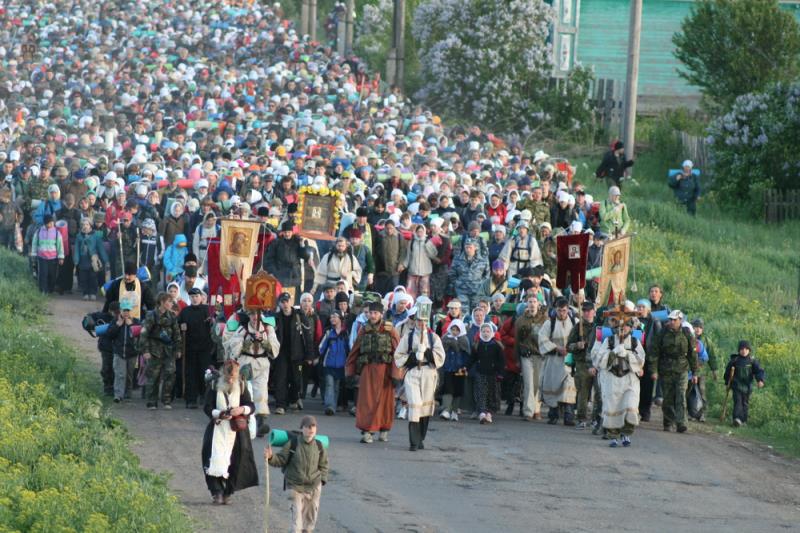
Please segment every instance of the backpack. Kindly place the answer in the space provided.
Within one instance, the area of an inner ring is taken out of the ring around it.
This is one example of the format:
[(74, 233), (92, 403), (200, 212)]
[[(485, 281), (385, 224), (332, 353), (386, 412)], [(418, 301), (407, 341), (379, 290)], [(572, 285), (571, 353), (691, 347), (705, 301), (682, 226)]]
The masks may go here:
[[(609, 350), (613, 350), (615, 346), (615, 335), (612, 335), (608, 337), (608, 348)], [(638, 345), (638, 341), (635, 336), (634, 338), (631, 334), (631, 349), (635, 351)]]
[[(289, 455), (286, 463), (281, 469), (282, 473), (284, 473), (283, 487), (285, 491), (287, 486), (286, 479), (286, 472), (295, 454), (298, 444), (300, 436), (297, 432), (291, 432), (290, 437), (290, 442)], [(320, 461), (323, 453), (323, 446), (321, 442), (315, 438), (314, 441), (316, 444), (319, 454), (319, 459)]]
[[(568, 317), (573, 327), (577, 324), (577, 319), (574, 314), (574, 313), (571, 308), (569, 311)], [(551, 338), (555, 328), (556, 317), (551, 315), (550, 320), (550, 336)]]

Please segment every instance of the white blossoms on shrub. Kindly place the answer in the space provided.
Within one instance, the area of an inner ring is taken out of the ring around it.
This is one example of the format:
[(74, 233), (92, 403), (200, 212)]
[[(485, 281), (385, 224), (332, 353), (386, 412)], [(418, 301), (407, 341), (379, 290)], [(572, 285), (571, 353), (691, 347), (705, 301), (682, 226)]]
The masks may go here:
[(708, 129), (707, 143), (714, 177), (714, 188), (733, 200), (749, 201), (762, 190), (767, 188), (790, 189), (800, 188), (800, 153), (797, 149), (797, 140), (800, 136), (800, 113), (797, 108), (800, 101), (800, 81), (790, 85), (780, 84), (774, 85), (762, 93), (741, 95), (737, 98), (729, 113), (714, 120)]
[(423, 86), (417, 95), (435, 108), (461, 116), (470, 117), (499, 129), (510, 130), (539, 126), (540, 121), (546, 119), (541, 103), (548, 91), (548, 82), (552, 69), (552, 51), (548, 41), (550, 26), (555, 16), (554, 9), (540, 0), (510, 0), (502, 2), (488, 2), (481, 0), (426, 0), (418, 7), (413, 16), (412, 32), (419, 45), (419, 54)]

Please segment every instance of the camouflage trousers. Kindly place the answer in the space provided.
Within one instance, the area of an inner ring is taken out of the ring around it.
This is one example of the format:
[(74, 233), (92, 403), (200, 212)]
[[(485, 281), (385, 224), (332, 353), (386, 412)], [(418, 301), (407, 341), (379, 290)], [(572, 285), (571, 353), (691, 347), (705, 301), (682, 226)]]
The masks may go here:
[(174, 386), (176, 377), (176, 361), (172, 354), (167, 355), (165, 354), (160, 357), (151, 356), (147, 363), (146, 373), (147, 385), (147, 402), (148, 406), (153, 405), (157, 406), (159, 398), (159, 388), (161, 392), (162, 403), (166, 405), (171, 403), (172, 390)]
[(679, 426), (685, 426), (687, 421), (687, 409), (686, 394), (688, 382), (688, 372), (683, 372), (676, 375), (674, 374), (660, 376), (662, 377), (663, 399), (662, 409), (664, 426), (675, 424)]
[(578, 422), (587, 421), (588, 414), (588, 403), (591, 393), (592, 397), (592, 407), (591, 420), (600, 420), (602, 411), (602, 398), (600, 392), (599, 384), (594, 376), (589, 373), (588, 367), (579, 366), (576, 366), (574, 379), (577, 390), (576, 413), (576, 418)]

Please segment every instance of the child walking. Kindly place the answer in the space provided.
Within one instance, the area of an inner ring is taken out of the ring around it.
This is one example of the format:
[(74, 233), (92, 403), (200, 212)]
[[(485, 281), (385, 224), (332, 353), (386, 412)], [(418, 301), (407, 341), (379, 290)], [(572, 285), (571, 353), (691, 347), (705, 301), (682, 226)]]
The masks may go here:
[(113, 351), (113, 372), (114, 376), (113, 385), (114, 402), (119, 403), (124, 399), (129, 398), (138, 354), (134, 337), (132, 326), (139, 323), (137, 319), (130, 317), (133, 306), (130, 300), (124, 299), (119, 302), (120, 314), (110, 325), (106, 335), (112, 341)]
[(727, 387), (731, 388), (734, 402), (733, 417), (733, 425), (737, 427), (744, 425), (748, 421), (749, 402), (753, 381), (757, 381), (758, 388), (764, 387), (765, 372), (759, 363), (751, 354), (751, 344), (745, 340), (740, 340), (738, 346), (738, 354), (732, 354), (725, 370), (725, 378)]
[(266, 446), (264, 454), (270, 466), (283, 468), (285, 476), (285, 481), (291, 503), (291, 520), (293, 532), (312, 532), (315, 528), (319, 510), (322, 486), (326, 484), (329, 470), (327, 453), (322, 444), (316, 440), (317, 426), (315, 417), (306, 415), (301, 421), (302, 435), (289, 439), (280, 452), (274, 455), (271, 446)]
[(443, 346), (446, 354), (443, 370), (444, 375), (441, 418), (445, 420), (458, 421), (460, 403), (463, 396), (467, 366), (470, 355), (469, 343), (464, 322), (458, 319), (451, 321), (447, 332), (442, 339)]
[(475, 380), (475, 398), (476, 408), (479, 413), (479, 420), (481, 424), (493, 423), (492, 413), (497, 395), (497, 379), (504, 371), (504, 357), (501, 344), (494, 337), (495, 327), (491, 322), (480, 325), (478, 341), (472, 351), (469, 368), (476, 373)]

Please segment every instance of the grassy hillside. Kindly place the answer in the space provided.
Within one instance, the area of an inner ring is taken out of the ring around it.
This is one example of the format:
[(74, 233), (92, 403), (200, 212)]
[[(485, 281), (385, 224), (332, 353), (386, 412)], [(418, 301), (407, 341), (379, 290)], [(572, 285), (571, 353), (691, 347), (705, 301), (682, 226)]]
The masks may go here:
[(128, 449), (129, 440), (124, 428), (107, 415), (97, 395), (99, 387), (96, 369), (90, 367), (67, 345), (48, 331), (44, 299), (32, 284), (24, 258), (0, 250), (0, 531), (48, 531), (131, 532), (190, 531), (189, 519), (181, 510), (175, 497), (169, 495), (164, 478), (141, 469), (138, 458)]
[[(800, 454), (800, 338), (800, 321), (797, 309), (792, 307), (797, 298), (800, 257), (800, 221), (782, 225), (768, 225), (747, 215), (725, 212), (710, 202), (700, 201), (697, 217), (691, 217), (675, 202), (666, 182), (666, 169), (678, 166), (679, 160), (670, 164), (651, 151), (638, 158), (634, 174), (638, 184), (624, 184), (623, 197), (636, 224), (635, 254), (637, 289), (628, 295), (633, 300), (646, 296), (650, 284), (657, 283), (664, 288), (668, 305), (683, 311), (691, 318), (702, 316), (706, 323), (706, 332), (717, 343), (720, 371), (741, 338), (753, 342), (755, 355), (766, 367), (767, 387), (752, 394), (749, 427), (736, 430), (738, 434), (764, 439), (783, 452)], [(595, 158), (578, 161), (578, 179), (588, 184), (596, 199), (606, 199), (605, 184), (591, 175), (601, 156), (599, 152)], [(709, 420), (719, 420), (724, 393), (721, 381), (709, 386)]]

